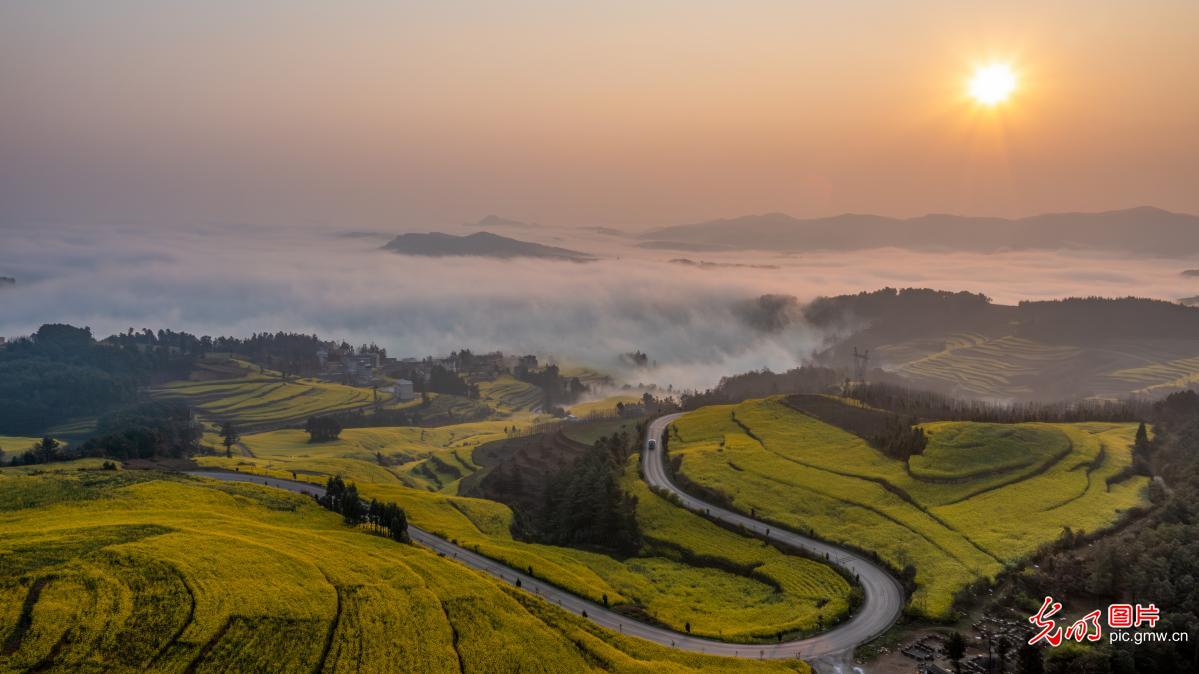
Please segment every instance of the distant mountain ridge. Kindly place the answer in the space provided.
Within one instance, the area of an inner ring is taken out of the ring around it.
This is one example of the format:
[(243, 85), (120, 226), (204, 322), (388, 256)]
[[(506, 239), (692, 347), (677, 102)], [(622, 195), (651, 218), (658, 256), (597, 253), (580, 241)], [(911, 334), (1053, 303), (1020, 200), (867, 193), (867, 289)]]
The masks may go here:
[(573, 250), (512, 239), (484, 231), (464, 236), (459, 236), (438, 232), (400, 234), (382, 248), (400, 254), (435, 257), (460, 256), (474, 256), (506, 259), (513, 258), (535, 258), (565, 260), (580, 262), (596, 260), (594, 256)]
[(1016, 219), (932, 214), (906, 219), (849, 213), (825, 218), (799, 219), (779, 212), (666, 227), (643, 234), (642, 248), (689, 250), (761, 250), (784, 251), (819, 250), (855, 250), (882, 247), (981, 251), (1082, 248), (1138, 254), (1179, 256), (1199, 253), (1199, 216), (1175, 213), (1151, 207), (1092, 213), (1052, 213)]
[(466, 223), (461, 226), (468, 228), (484, 231), (494, 229), (512, 228), (519, 229), (539, 229), (543, 227), (537, 224), (503, 217), (494, 214), (490, 214), (474, 223)]

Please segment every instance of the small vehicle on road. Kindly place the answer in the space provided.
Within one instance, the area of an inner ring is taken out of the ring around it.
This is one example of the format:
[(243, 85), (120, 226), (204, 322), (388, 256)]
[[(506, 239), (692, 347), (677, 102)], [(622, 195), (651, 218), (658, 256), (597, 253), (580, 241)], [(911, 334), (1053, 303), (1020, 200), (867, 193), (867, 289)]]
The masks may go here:
[(656, 447), (656, 440), (652, 439), (649, 439), (647, 445), (647, 449), (653, 451)]

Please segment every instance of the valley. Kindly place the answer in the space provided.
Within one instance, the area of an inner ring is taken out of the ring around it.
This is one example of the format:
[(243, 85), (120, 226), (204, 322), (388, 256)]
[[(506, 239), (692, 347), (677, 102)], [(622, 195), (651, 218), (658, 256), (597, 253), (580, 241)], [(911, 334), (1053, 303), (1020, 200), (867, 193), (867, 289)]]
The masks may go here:
[[(11, 669), (68, 668), (83, 658), (170, 671), (261, 667), (369, 670), (399, 648), (415, 671), (529, 669), (530, 653), (562, 648), (563, 660), (614, 671), (746, 667), (756, 659), (826, 671), (855, 664), (871, 645), (893, 634), (955, 623), (1008, 576), (1063, 541), (1115, 531), (1150, 512), (1149, 476), (1135, 454), (1138, 406), (1080, 408), (1065, 422), (1058, 406), (994, 407), (902, 390), (887, 374), (880, 384), (845, 389), (837, 370), (819, 366), (782, 373), (747, 373), (706, 392), (616, 386), (606, 372), (496, 353), (401, 359), (304, 336), (277, 335), (233, 345), (242, 351), (173, 352), (166, 374), (142, 389), (134, 407), (70, 421), (71, 432), (4, 436), (0, 488), (10, 511), (0, 522), (14, 543), (0, 551), (12, 572), (0, 579), (23, 607), (0, 620), (7, 643), (0, 664)], [(939, 355), (921, 356), (918, 347), (874, 348), (881, 357), (908, 357), (912, 366), (896, 369), (916, 381), (942, 370), (1000, 386), (1007, 383), (941, 359), (990, 357), (1017, 378), (1022, 359), (1070, 358), (1086, 345), (1044, 352), (1023, 341), (962, 333)], [(390, 504), (403, 513), (411, 544), (389, 541), (356, 515), (340, 518), (317, 505), (333, 478), (351, 485), (363, 505)], [(107, 635), (118, 629), (150, 629), (162, 635), (127, 653)], [(314, 551), (330, 546), (356, 561), (342, 570)], [(74, 342), (70, 348), (107, 357), (113, 342)], [(379, 636), (400, 624), (420, 626), (404, 642)], [(255, 581), (231, 594), (221, 589), (246, 568)], [(88, 587), (78, 608), (65, 608), (57, 595)], [(495, 649), (486, 640), (523, 632), (528, 638)], [(261, 598), (299, 583), (304, 597)], [(762, 311), (792, 311), (791, 302), (763, 302)], [(176, 607), (147, 616), (137, 602)], [(873, 407), (905, 400), (915, 412)], [(183, 334), (171, 339), (196, 346), (208, 341)], [(1150, 367), (1141, 377), (1177, 375)], [(259, 597), (242, 607), (237, 591)], [(112, 570), (115, 558), (135, 575)]]

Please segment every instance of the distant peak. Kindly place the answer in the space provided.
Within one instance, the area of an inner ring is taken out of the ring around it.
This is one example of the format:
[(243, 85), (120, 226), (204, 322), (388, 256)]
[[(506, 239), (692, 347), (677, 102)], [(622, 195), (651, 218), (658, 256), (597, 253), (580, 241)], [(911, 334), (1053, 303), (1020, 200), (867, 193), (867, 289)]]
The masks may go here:
[(467, 256), (503, 258), (527, 257), (579, 261), (595, 260), (594, 256), (576, 251), (506, 237), (487, 231), (480, 231), (461, 236), (437, 232), (400, 234), (383, 248), (397, 253), (430, 257)]
[(482, 229), (499, 228), (516, 228), (527, 229), (539, 227), (538, 225), (518, 220), (507, 218), (494, 214), (490, 214), (473, 223), (468, 223), (463, 226)]

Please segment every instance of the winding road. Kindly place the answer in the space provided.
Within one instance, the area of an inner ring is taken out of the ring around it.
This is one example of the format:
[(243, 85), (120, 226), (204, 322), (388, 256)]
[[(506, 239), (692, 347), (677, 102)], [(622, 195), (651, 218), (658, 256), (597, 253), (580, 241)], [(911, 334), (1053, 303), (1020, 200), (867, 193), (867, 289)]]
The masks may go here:
[[(855, 647), (882, 634), (896, 621), (902, 609), (904, 597), (900, 584), (880, 566), (856, 553), (800, 535), (774, 528), (768, 537), (773, 541), (823, 557), (827, 554), (830, 562), (859, 578), (865, 599), (855, 614), (829, 631), (807, 638), (771, 644), (737, 644), (701, 638), (638, 622), (496, 561), (453, 544), (410, 524), (409, 532), (413, 541), (436, 552), (510, 583), (520, 581), (522, 588), (576, 614), (585, 613), (592, 622), (615, 631), (679, 649), (716, 655), (758, 659), (800, 658), (816, 664), (837, 663), (836, 670), (849, 659)], [(681, 491), (667, 477), (662, 448), (647, 448), (643, 455), (645, 481), (651, 485), (676, 495), (683, 507), (759, 535), (766, 535), (768, 525), (700, 500)], [(299, 493), (323, 495), (323, 487), (307, 483), (227, 471), (188, 471), (194, 476), (267, 485)], [(659, 439), (666, 427), (682, 414), (673, 414), (654, 420), (649, 427), (648, 438)]]

